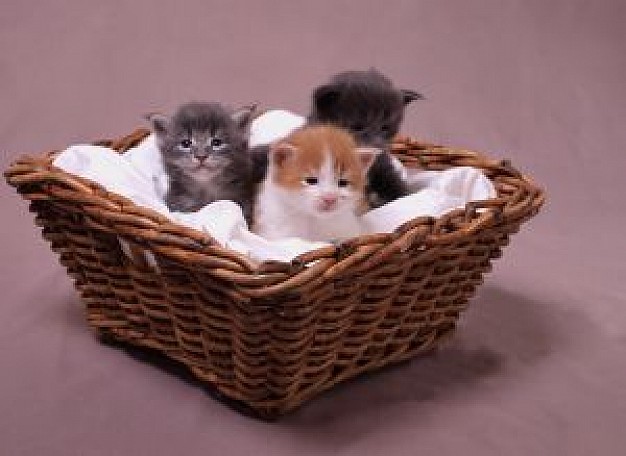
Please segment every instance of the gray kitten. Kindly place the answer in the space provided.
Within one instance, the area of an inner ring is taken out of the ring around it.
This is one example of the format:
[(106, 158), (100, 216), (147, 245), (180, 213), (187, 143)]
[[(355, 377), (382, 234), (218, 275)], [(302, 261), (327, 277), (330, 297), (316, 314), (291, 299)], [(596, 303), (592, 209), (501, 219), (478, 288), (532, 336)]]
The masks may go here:
[(311, 110), (308, 121), (312, 123), (329, 123), (343, 128), (351, 132), (360, 146), (370, 146), (382, 149), (384, 153), (380, 154), (368, 171), (367, 195), (371, 206), (376, 207), (410, 193), (411, 191), (393, 164), (389, 151), (392, 139), (398, 132), (403, 119), (405, 106), (413, 101), (424, 98), (420, 93), (409, 90), (395, 88), (389, 79), (375, 69), (364, 71), (349, 71), (337, 74), (330, 81), (314, 90)]
[(240, 204), (247, 222), (251, 222), (254, 193), (254, 185), (252, 181), (252, 164), (248, 149), (248, 129), (255, 107), (245, 108), (235, 113), (218, 103), (192, 102), (181, 106), (171, 118), (156, 113), (148, 117), (156, 135), (165, 170), (169, 178), (169, 188), (165, 198), (168, 208), (173, 211), (188, 212), (197, 210), (209, 203), (219, 200), (230, 200)]

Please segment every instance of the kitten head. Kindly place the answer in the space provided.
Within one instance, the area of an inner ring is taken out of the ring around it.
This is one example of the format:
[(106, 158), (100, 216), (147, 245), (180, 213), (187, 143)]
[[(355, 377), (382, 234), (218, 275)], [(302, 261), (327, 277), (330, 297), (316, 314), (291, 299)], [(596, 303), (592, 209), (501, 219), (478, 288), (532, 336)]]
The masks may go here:
[(355, 214), (360, 210), (364, 200), (365, 174), (380, 150), (368, 147), (359, 148), (350, 134), (336, 127), (324, 125), (306, 127), (296, 131), (284, 140), (272, 145), (270, 149), (268, 178), (281, 196), (284, 203), (294, 210), (319, 217), (332, 217), (338, 214)]
[(167, 170), (191, 176), (196, 180), (204, 181), (223, 171), (227, 167), (243, 163), (247, 160), (247, 146), (248, 130), (255, 107), (247, 107), (235, 112), (217, 103), (207, 103), (193, 102), (181, 106), (171, 118), (158, 114), (151, 114), (149, 118)]
[(350, 131), (355, 137), (359, 145), (365, 145), (385, 148), (398, 132), (403, 119), (405, 106), (411, 102), (423, 98), (421, 94), (410, 90), (403, 90), (395, 88), (389, 79), (374, 69), (366, 71), (347, 71), (334, 76), (329, 83), (318, 87), (313, 94), (312, 107), (309, 119), (314, 122), (329, 123), (340, 126)]

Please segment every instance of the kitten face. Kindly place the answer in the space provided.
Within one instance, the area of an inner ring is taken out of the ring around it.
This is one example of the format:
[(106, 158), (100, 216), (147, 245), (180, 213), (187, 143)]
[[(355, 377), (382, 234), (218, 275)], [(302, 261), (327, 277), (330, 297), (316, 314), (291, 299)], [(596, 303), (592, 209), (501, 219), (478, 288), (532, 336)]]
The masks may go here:
[(332, 78), (330, 82), (317, 88), (313, 95), (313, 102), (310, 120), (317, 122), (328, 123), (339, 126), (351, 132), (359, 145), (366, 145), (376, 147), (386, 147), (398, 132), (403, 118), (405, 105), (423, 96), (413, 91), (396, 89), (388, 78), (372, 69), (367, 71), (352, 71), (341, 73)]
[(189, 103), (181, 107), (171, 119), (161, 117), (151, 118), (152, 124), (158, 140), (165, 166), (172, 170), (190, 177), (199, 182), (206, 182), (222, 172), (229, 166), (244, 158), (241, 149), (245, 148), (246, 140), (245, 129), (241, 129), (240, 119), (217, 103)]
[(379, 151), (371, 148), (358, 149), (350, 135), (336, 128), (325, 126), (317, 126), (299, 130), (284, 141), (275, 144), (270, 151), (270, 175), (273, 182), (280, 192), (284, 203), (293, 210), (320, 218), (330, 219), (341, 214), (355, 214), (360, 208), (364, 198), (365, 173)]
[(149, 117), (156, 136), (164, 168), (168, 176), (169, 186), (165, 195), (165, 202), (170, 210), (185, 212), (195, 211), (212, 202), (219, 200), (230, 200), (239, 204), (247, 221), (251, 222), (254, 193), (254, 184), (252, 178), (252, 163), (247, 147), (248, 127), (255, 107), (245, 108), (237, 112), (232, 112), (218, 103), (189, 103), (181, 107), (171, 119), (160, 115), (153, 115)]

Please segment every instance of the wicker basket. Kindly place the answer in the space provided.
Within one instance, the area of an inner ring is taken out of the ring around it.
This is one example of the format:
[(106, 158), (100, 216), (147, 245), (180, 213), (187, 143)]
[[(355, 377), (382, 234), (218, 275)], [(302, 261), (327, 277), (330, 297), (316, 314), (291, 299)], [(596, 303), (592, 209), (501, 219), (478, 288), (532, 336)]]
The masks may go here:
[[(362, 236), (337, 246), (309, 252), (289, 263), (271, 262), (257, 264), (246, 257), (223, 248), (204, 233), (180, 226), (151, 210), (140, 207), (90, 181), (69, 174), (51, 165), (55, 152), (20, 159), (5, 172), (6, 179), (27, 200), (53, 250), (58, 252), (86, 307), (88, 323), (99, 335), (136, 346), (153, 348), (188, 367), (196, 378), (231, 400), (242, 403), (266, 419), (284, 414), (317, 394), (350, 377), (430, 351), (454, 329), (457, 320), (494, 258), (498, 258), (510, 235), (537, 212), (545, 200), (541, 189), (505, 161), (492, 160), (474, 152), (399, 139), (393, 145), (393, 153), (408, 166), (436, 170), (465, 165), (481, 168), (496, 186), (498, 198), (474, 203), (439, 218), (423, 217), (414, 219), (392, 233)], [(97, 142), (123, 152), (141, 141), (149, 132), (139, 130), (121, 140)]]

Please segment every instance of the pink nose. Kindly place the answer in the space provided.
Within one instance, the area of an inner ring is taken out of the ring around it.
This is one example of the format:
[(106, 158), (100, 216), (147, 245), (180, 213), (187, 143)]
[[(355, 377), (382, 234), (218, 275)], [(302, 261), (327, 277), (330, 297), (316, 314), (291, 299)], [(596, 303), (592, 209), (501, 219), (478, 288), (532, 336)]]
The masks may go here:
[(334, 208), (336, 206), (338, 199), (336, 195), (329, 194), (327, 195), (322, 195), (320, 198), (321, 203), (321, 207), (326, 210)]
[(324, 203), (331, 204), (335, 204), (337, 201), (337, 196), (333, 195), (324, 195), (322, 196), (322, 200)]

